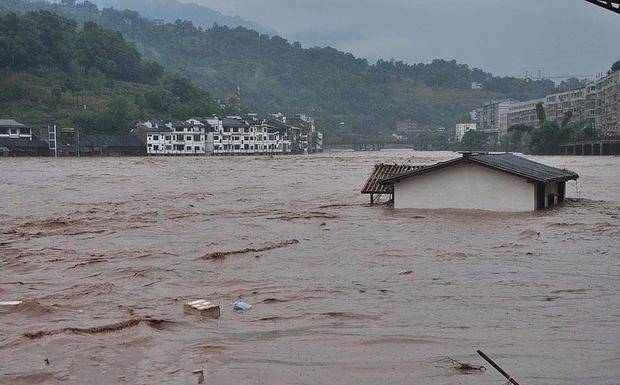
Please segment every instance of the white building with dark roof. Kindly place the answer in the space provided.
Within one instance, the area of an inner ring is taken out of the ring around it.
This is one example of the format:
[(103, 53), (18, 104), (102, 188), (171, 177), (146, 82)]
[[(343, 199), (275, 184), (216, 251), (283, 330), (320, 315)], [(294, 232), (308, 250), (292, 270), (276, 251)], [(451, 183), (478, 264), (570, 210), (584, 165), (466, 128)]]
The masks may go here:
[(464, 153), (462, 157), (428, 166), (419, 168), (383, 179), (380, 183), (388, 188), (393, 194), (394, 209), (467, 209), (506, 212), (527, 212), (552, 206), (564, 202), (567, 181), (577, 179), (578, 175), (573, 172), (552, 167), (511, 154)]
[(190, 121), (170, 123), (161, 126), (156, 124), (150, 128), (146, 128), (147, 150), (148, 155), (208, 155), (207, 136), (207, 126), (199, 121)]

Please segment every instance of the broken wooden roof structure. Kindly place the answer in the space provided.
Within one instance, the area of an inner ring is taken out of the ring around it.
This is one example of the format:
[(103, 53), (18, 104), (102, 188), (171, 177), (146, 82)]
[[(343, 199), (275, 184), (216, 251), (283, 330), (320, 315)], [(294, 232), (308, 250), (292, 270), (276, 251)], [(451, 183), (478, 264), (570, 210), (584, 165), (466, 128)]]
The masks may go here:
[(408, 164), (410, 165), (388, 164), (381, 163), (374, 166), (374, 169), (364, 186), (361, 192), (363, 194), (371, 194), (371, 203), (374, 199), (374, 195), (393, 194), (393, 186), (380, 184), (382, 180), (423, 168), (425, 166), (414, 165)]

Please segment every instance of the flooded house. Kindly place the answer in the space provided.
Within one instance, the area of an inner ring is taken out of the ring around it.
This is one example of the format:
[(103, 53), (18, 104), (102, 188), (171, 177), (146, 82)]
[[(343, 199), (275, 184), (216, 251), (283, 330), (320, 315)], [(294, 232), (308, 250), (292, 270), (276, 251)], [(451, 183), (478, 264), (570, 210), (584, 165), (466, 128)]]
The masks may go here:
[(572, 171), (556, 168), (507, 153), (496, 154), (482, 153), (463, 153), (462, 157), (428, 166), (414, 166), (409, 170), (381, 178), (376, 185), (385, 193), (392, 194), (394, 209), (468, 209), (504, 212), (524, 212), (542, 209), (562, 203), (565, 199), (566, 182), (577, 179), (578, 175)]
[(4, 155), (11, 156), (36, 156), (47, 155), (49, 151), (47, 143), (34, 136), (31, 128), (23, 124), (12, 119), (0, 119), (0, 146)]

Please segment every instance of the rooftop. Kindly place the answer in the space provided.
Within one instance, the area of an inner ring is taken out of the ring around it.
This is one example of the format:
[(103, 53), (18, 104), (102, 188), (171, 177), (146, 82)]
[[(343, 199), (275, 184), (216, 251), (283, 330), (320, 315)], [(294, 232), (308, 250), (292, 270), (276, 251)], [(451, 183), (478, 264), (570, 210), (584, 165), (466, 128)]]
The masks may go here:
[(0, 119), (0, 127), (18, 128), (25, 127), (27, 127), (25, 125), (16, 121), (12, 119)]
[(439, 163), (407, 172), (394, 176), (382, 179), (379, 183), (390, 185), (402, 179), (413, 177), (457, 164), (466, 163), (473, 163), (511, 174), (528, 180), (532, 182), (543, 183), (547, 183), (555, 181), (559, 182), (577, 179), (579, 175), (569, 170), (556, 168), (508, 153), (495, 154), (483, 153), (464, 153), (462, 157)]

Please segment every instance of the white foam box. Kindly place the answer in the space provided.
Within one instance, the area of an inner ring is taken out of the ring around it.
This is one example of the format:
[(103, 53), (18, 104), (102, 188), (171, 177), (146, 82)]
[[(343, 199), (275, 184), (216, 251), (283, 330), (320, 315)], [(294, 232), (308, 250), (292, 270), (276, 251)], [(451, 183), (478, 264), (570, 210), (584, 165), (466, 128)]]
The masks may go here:
[(197, 315), (212, 318), (220, 318), (220, 306), (203, 299), (198, 300), (194, 300), (184, 303), (183, 309), (185, 314)]

